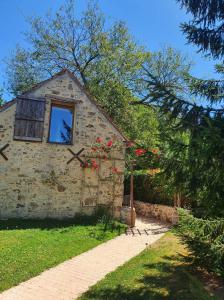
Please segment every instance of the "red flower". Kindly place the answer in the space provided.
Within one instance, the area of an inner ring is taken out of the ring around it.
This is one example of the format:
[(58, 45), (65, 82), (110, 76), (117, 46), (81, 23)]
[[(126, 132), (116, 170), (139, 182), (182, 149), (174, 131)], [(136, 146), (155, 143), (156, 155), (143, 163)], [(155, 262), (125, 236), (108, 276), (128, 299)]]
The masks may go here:
[(88, 162), (87, 161), (85, 162), (80, 164), (80, 167), (84, 168), (88, 168), (89, 166)]
[(91, 151), (95, 151), (94, 152), (98, 149), (95, 147), (90, 148), (93, 150)]
[(102, 143), (102, 138), (101, 137), (97, 137), (96, 139), (96, 143)]
[(113, 144), (114, 143), (110, 140), (107, 144), (107, 147), (111, 147)]
[(93, 160), (91, 161), (92, 169), (98, 169), (98, 165), (95, 160)]
[(118, 168), (114, 167), (112, 169), (112, 173), (117, 174), (119, 172)]
[(86, 161), (82, 164), (81, 162), (80, 167), (85, 168), (92, 168), (92, 170), (94, 170), (98, 169), (99, 166), (98, 165), (95, 160), (88, 160)]
[(144, 149), (139, 149), (141, 148), (135, 150), (136, 157), (137, 156), (141, 156), (145, 154), (146, 152), (146, 150)]

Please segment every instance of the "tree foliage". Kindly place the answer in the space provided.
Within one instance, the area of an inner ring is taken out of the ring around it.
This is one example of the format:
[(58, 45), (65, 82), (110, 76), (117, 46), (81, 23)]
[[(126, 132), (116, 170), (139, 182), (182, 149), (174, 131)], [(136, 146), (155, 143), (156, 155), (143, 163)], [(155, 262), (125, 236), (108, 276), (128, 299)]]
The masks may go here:
[(8, 78), (8, 88), (9, 92), (16, 96), (24, 92), (29, 89), (34, 85), (44, 79), (46, 79), (42, 71), (38, 66), (38, 63), (35, 61), (33, 53), (29, 52), (18, 45), (13, 52), (11, 57), (6, 60), (7, 65), (6, 74)]
[[(151, 69), (151, 65), (146, 65), (144, 76), (139, 77), (144, 88), (145, 95), (139, 103), (156, 107), (161, 115), (160, 119), (166, 121), (166, 127), (163, 126), (163, 142), (161, 146), (163, 148), (164, 154), (161, 164), (163, 166), (164, 174), (171, 183), (175, 189), (179, 190), (189, 197), (193, 203), (203, 207), (202, 213), (205, 215), (224, 215), (224, 190), (223, 186), (224, 174), (223, 168), (224, 164), (223, 158), (224, 150), (224, 107), (223, 109), (224, 84), (223, 80), (204, 80), (193, 77), (187, 69), (172, 80), (165, 80)], [(187, 35), (188, 41), (198, 45), (200, 50), (206, 51), (215, 57), (221, 57), (222, 53), (219, 48), (223, 42), (223, 36), (220, 35), (219, 45), (214, 43), (213, 39), (207, 40), (207, 29), (208, 25), (213, 25), (215, 31), (215, 24), (221, 23), (223, 7), (223, 1), (196, 1), (180, 0), (182, 6), (192, 13), (193, 17), (190, 27), (182, 25), (182, 29)], [(223, 70), (222, 63), (215, 68), (222, 74)], [(198, 40), (197, 35), (201, 34)], [(198, 28), (194, 27), (198, 24)]]
[[(101, 85), (109, 80), (117, 80), (124, 83), (132, 76), (135, 69), (138, 69), (141, 63), (142, 51), (141, 47), (138, 47), (130, 35), (127, 28), (123, 22), (115, 22), (109, 27), (106, 25), (104, 16), (95, 2), (90, 1), (87, 8), (80, 17), (75, 14), (76, 11), (75, 2), (71, 0), (64, 5), (54, 14), (49, 14), (44, 17), (37, 17), (29, 18), (30, 30), (26, 33), (26, 37), (30, 45), (30, 50), (26, 50), (18, 47), (14, 55), (9, 60), (9, 68), (12, 75), (10, 85), (12, 92), (20, 93), (27, 87), (21, 88), (16, 84), (17, 75), (19, 79), (25, 74), (27, 69), (35, 71), (37, 78), (41, 74), (46, 77), (54, 74), (62, 69), (66, 68), (76, 75), (87, 88), (90, 85), (94, 86), (97, 84)], [(34, 81), (38, 80), (32, 73), (27, 76)]]
[(4, 104), (5, 100), (4, 102), (3, 93), (3, 88), (0, 88), (0, 106)]
[(142, 47), (138, 46), (130, 34), (125, 24), (121, 21), (115, 22), (108, 27), (103, 14), (95, 1), (90, 1), (85, 11), (79, 17), (76, 13), (76, 8), (75, 1), (71, 0), (66, 2), (55, 14), (49, 14), (44, 17), (37, 17), (29, 18), (30, 30), (25, 34), (30, 46), (28, 50), (18, 46), (14, 53), (7, 61), (7, 69), (9, 88), (12, 93), (17, 95), (23, 92), (39, 81), (49, 77), (62, 69), (66, 68), (76, 75), (82, 83), (101, 104), (115, 121), (119, 124), (124, 131), (132, 125), (132, 115), (128, 107), (133, 96), (130, 92), (128, 88), (136, 73), (140, 68), (145, 55)]
[(180, 208), (179, 213), (179, 219), (178, 230), (181, 234), (184, 240), (187, 244), (193, 255), (194, 262), (201, 267), (216, 273), (224, 278), (224, 254), (223, 250), (224, 246), (224, 219), (215, 219), (211, 220), (201, 219), (195, 217), (188, 212)]
[[(73, 73), (81, 80), (84, 85), (88, 86), (89, 81), (93, 79), (100, 83), (105, 80), (117, 77), (124, 79), (129, 77), (138, 63), (138, 54), (140, 50), (130, 36), (124, 22), (117, 22), (108, 27), (105, 22), (104, 16), (95, 2), (90, 1), (87, 8), (79, 18), (75, 13), (76, 11), (75, 2), (71, 0), (64, 5), (54, 14), (48, 14), (44, 17), (33, 17), (29, 19), (30, 30), (25, 34), (30, 46), (31, 51), (20, 48), (17, 49), (18, 56), (14, 55), (9, 61), (12, 67), (15, 65), (20, 67), (18, 75), (25, 72), (26, 67), (31, 67), (38, 71), (37, 74), (43, 73), (44, 76), (51, 75), (64, 68), (68, 68)], [(11, 82), (11, 87), (13, 92), (23, 92), (15, 85)], [(16, 75), (16, 69), (12, 68), (13, 79)], [(16, 58), (15, 62), (12, 58)]]
[(180, 25), (189, 42), (194, 44), (198, 46), (200, 51), (204, 52), (216, 58), (223, 58), (224, 54), (224, 44), (223, 40), (224, 22), (224, 0), (177, 0), (185, 10), (193, 15), (193, 20), (187, 23), (187, 22)]

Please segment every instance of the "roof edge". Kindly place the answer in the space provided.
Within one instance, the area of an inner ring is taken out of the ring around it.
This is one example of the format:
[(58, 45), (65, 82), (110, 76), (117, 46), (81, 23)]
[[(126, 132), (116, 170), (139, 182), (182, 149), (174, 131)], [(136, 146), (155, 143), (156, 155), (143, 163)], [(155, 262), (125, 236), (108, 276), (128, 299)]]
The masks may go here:
[(0, 112), (1, 112), (7, 109), (12, 106), (12, 105), (16, 103), (16, 98), (13, 99), (5, 103), (1, 106), (0, 107)]

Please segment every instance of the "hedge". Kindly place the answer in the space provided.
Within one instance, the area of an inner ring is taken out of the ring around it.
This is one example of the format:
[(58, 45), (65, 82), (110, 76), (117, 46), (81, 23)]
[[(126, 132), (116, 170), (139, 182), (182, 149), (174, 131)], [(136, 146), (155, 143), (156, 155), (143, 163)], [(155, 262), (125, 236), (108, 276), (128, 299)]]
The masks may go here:
[(191, 251), (193, 255), (195, 263), (202, 267), (206, 268), (207, 270), (212, 271), (224, 278), (224, 219), (203, 219), (195, 217), (187, 211), (183, 209), (179, 209), (179, 220), (178, 231), (181, 235)]

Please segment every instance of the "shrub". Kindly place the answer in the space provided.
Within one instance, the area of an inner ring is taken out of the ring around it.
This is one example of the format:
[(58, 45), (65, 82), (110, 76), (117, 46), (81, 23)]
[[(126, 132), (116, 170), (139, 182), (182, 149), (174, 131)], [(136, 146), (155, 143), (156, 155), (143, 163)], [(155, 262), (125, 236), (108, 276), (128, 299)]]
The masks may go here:
[(179, 209), (179, 220), (178, 231), (179, 233), (187, 244), (193, 255), (195, 263), (202, 267), (206, 268), (207, 270), (212, 271), (224, 277), (224, 219), (203, 219), (195, 217), (187, 211), (183, 209)]

